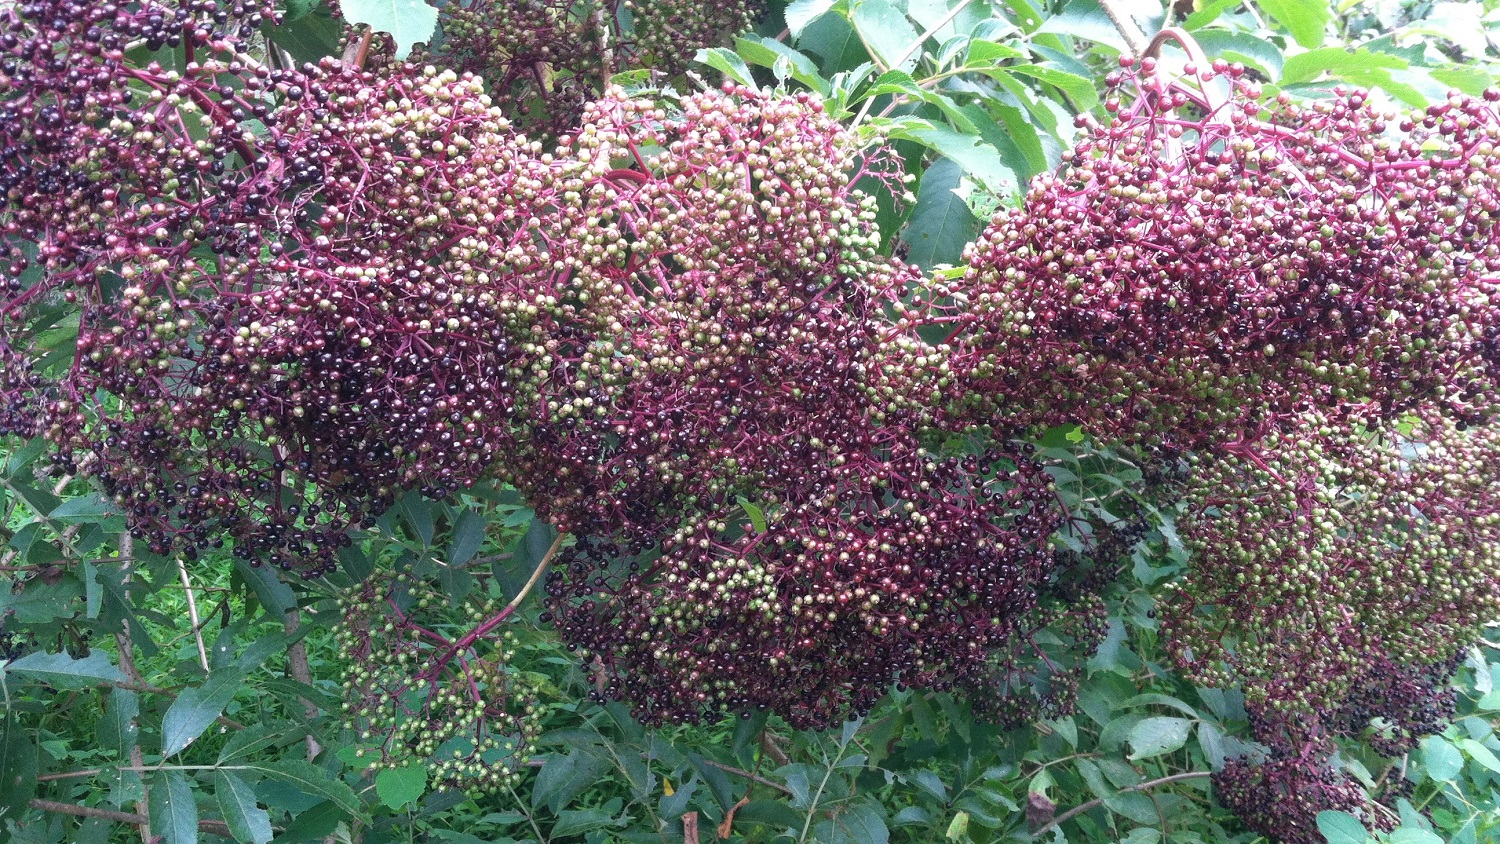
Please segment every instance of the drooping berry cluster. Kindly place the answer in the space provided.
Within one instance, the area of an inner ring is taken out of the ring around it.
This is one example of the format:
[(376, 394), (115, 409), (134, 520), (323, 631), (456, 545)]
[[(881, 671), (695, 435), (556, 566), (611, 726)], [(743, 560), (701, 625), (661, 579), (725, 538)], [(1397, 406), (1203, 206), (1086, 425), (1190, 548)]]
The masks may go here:
[(1238, 759), (1228, 761), (1223, 768), (1212, 775), (1215, 797), (1253, 829), (1283, 844), (1326, 844), (1327, 840), (1317, 826), (1317, 815), (1323, 811), (1340, 811), (1357, 815), (1371, 828), (1388, 830), (1396, 826), (1391, 816), (1372, 809), (1364, 789), (1349, 775), (1332, 767), (1326, 754), (1316, 754), (1310, 758), (1283, 756), (1260, 762)]
[(1105, 440), (1161, 441), (1194, 448), (1256, 435), (1279, 416), (1309, 405), (1386, 417), (1421, 402), (1437, 402), (1464, 419), (1485, 419), (1496, 409), (1492, 375), (1497, 360), (1496, 212), (1500, 209), (1500, 123), (1493, 100), (1456, 96), (1407, 119), (1382, 113), (1363, 92), (1340, 91), (1332, 99), (1295, 103), (1285, 95), (1265, 105), (1237, 69), (1217, 62), (1204, 87), (1228, 83), (1234, 92), (1227, 102), (1213, 101), (1192, 83), (1171, 84), (1148, 58), (1138, 70), (1111, 75), (1115, 89), (1136, 88), (1134, 100), (1111, 99), (1109, 123), (1090, 126), (1058, 172), (1034, 180), (1020, 208), (1001, 211), (969, 254), (968, 273), (947, 290), (959, 303), (952, 319), (956, 369), (975, 386), (954, 408), (958, 418), (1016, 430), (1077, 421)]
[[(1500, 615), (1500, 433), (1489, 427), (1462, 431), (1452, 422), (1428, 413), (1405, 430), (1350, 431), (1310, 416), (1301, 428), (1269, 436), (1262, 445), (1198, 462), (1181, 528), (1196, 557), (1194, 568), (1161, 615), (1168, 647), (1199, 682), (1244, 684), (1249, 704), (1284, 713), (1310, 714), (1337, 710), (1377, 657), (1412, 667), (1447, 664), (1457, 643), (1473, 641), (1483, 623)], [(1226, 621), (1235, 641), (1225, 638)]]
[[(1420, 736), (1439, 731), (1452, 715), (1455, 698), (1447, 684), (1458, 664), (1454, 654), (1500, 612), (1500, 432), (1493, 427), (1469, 428), (1430, 412), (1403, 424), (1373, 431), (1351, 430), (1309, 415), (1302, 426), (1215, 457), (1199, 457), (1181, 529), (1195, 556), (1192, 570), (1161, 608), (1163, 640), (1181, 668), (1198, 683), (1243, 686), (1256, 738), (1270, 749), (1264, 770), (1238, 765), (1223, 772), (1251, 805), (1286, 777), (1347, 778), (1330, 770), (1337, 737), (1360, 739), (1382, 753), (1397, 755), (1412, 750)], [(1287, 809), (1249, 815), (1246, 819), (1281, 842), (1317, 841), (1312, 820), (1318, 810), (1347, 806), (1309, 803), (1310, 787)]]
[(723, 45), (751, 27), (764, 8), (762, 0), (730, 0), (720, 3), (685, 2), (681, 0), (585, 0), (456, 0), (440, 7), (438, 37), (413, 58), (471, 73), (485, 80), (498, 105), (519, 125), (534, 133), (556, 136), (573, 130), (587, 103), (604, 92), (611, 75), (626, 68), (649, 68), (673, 76), (683, 73), (700, 48)]
[(1031, 460), (968, 475), (957, 457), (940, 460), (918, 451), (833, 471), (826, 495), (786, 500), (769, 509), (763, 529), (747, 522), (744, 514), (692, 520), (658, 547), (635, 551), (618, 543), (592, 543), (565, 557), (548, 584), (549, 603), (563, 638), (581, 645), (609, 671), (607, 694), (635, 700), (647, 720), (694, 720), (708, 713), (771, 709), (801, 727), (824, 726), (873, 705), (893, 682), (938, 689), (982, 683), (993, 647), (1020, 633), (1055, 563), (1044, 542), (1057, 525), (1057, 515), (1044, 507), (1051, 481)]
[[(301, 241), (306, 205), (321, 176), (321, 162), (298, 155), (306, 140), (296, 126), (285, 125), (276, 99), (319, 101), (305, 73), (266, 69), (243, 57), (246, 38), (270, 13), (255, 5), (202, 3), (82, 4), (59, 1), (14, 4), (1, 12), (0, 65), (0, 249), (9, 259), (0, 269), (0, 318), (6, 431), (25, 434), (45, 433), (59, 445), (57, 460), (65, 470), (94, 473), (157, 552), (187, 533), (186, 547), (222, 541), (218, 523), (202, 523), (194, 511), (207, 508), (226, 518), (223, 527), (234, 535), (280, 485), (260, 436), (244, 440), (178, 411), (194, 388), (190, 371), (199, 359), (195, 336), (211, 303), (245, 293), (264, 282), (258, 256)], [(76, 358), (49, 353), (45, 331), (74, 314), (78, 322)], [(125, 60), (127, 50), (181, 47), (186, 58), (181, 70)]]
[(976, 669), (989, 643), (1011, 630), (1052, 565), (1045, 541), (1053, 528), (1046, 480), (1025, 457), (1000, 452), (943, 458), (924, 452), (922, 434), (942, 369), (918, 364), (920, 343), (885, 318), (915, 277), (878, 256), (869, 200), (849, 188), (863, 167), (849, 136), (811, 100), (736, 89), (683, 98), (675, 109), (615, 92), (589, 106), (576, 137), (553, 153), (546, 171), (557, 197), (506, 257), (519, 270), (495, 296), (515, 332), (512, 346), (535, 355), (505, 370), (515, 408), (516, 443), (497, 454), (497, 466), (555, 525), (594, 538), (567, 554), (549, 582), (550, 607), (564, 637), (601, 661), (609, 694), (631, 699), (650, 720), (698, 718), (705, 712), (770, 707), (801, 724), (824, 724), (873, 701), (893, 679), (934, 686)]
[(1148, 60), (1108, 81), (1133, 99), (1111, 99), (1108, 125), (1092, 125), (1057, 173), (1036, 179), (1020, 208), (1001, 211), (974, 248), (962, 280), (933, 284), (931, 304), (912, 319), (946, 327), (947, 342), (935, 348), (958, 384), (939, 424), (1011, 433), (1078, 421), (1096, 437), (1171, 450), (1196, 449), (1186, 530), (1196, 555), (1183, 591), (1166, 597), (1163, 628), (1179, 663), (1200, 683), (1244, 686), (1269, 762), (1236, 762), (1220, 775), (1226, 802), (1277, 841), (1312, 841), (1317, 810), (1364, 807), (1365, 795), (1331, 764), (1341, 737), (1399, 754), (1451, 716), (1452, 653), (1500, 610), (1500, 559), (1493, 554), (1499, 433), (1480, 426), (1496, 412), (1500, 210), (1497, 93), (1449, 99), (1406, 118), (1380, 113), (1362, 92), (1338, 91), (1331, 100), (1262, 102), (1238, 69), (1221, 63), (1173, 80)]
[(361, 755), (374, 753), (369, 768), (401, 768), (415, 763), (426, 767), (435, 786), (495, 791), (515, 783), (540, 731), (541, 709), (535, 703), (535, 694), (513, 666), (515, 655), (508, 632), (495, 632), (506, 616), (496, 600), (469, 600), (456, 618), (449, 618), (446, 598), (409, 574), (377, 575), (343, 602), (344, 621), (337, 631), (339, 647), (348, 660), (344, 717), (367, 745), (358, 748)]

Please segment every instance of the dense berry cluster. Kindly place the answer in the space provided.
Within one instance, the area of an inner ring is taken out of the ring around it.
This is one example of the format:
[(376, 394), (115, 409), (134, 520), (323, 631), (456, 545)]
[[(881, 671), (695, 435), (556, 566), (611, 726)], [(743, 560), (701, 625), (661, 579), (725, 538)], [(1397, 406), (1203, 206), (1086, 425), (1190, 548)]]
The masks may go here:
[[(229, 516), (225, 527), (239, 526), (243, 500), (265, 503), (280, 482), (269, 468), (258, 472), (264, 440), (224, 437), (219, 426), (177, 414), (199, 355), (194, 338), (209, 299), (230, 299), (263, 283), (256, 257), (302, 237), (306, 197), (321, 175), (319, 165), (292, 150), (305, 142), (283, 119), (272, 97), (318, 100), (304, 74), (266, 69), (243, 57), (243, 36), (255, 30), (269, 13), (245, 4), (190, 3), (92, 4), (36, 1), (0, 10), (0, 194), (5, 197), (0, 233), (0, 310), (7, 432), (48, 434), (61, 448), (56, 460), (66, 470), (96, 474), (156, 551), (164, 551), (179, 533), (188, 532), (187, 546), (221, 541), (217, 524), (200, 524), (196, 511), (204, 507)], [(58, 359), (41, 333), (76, 313), (77, 358)], [(126, 50), (180, 46), (188, 60), (180, 70), (126, 61)]]
[[(516, 137), (477, 81), (403, 65), (380, 79), (336, 64), (283, 72), (254, 63), (229, 33), (260, 23), (260, 14), (205, 4), (71, 7), (36, 3), (18, 7), (1, 48), (7, 49), (3, 163), (5, 276), (5, 420), (11, 432), (45, 433), (59, 445), (57, 461), (65, 471), (91, 473), (132, 518), (132, 528), (158, 553), (232, 542), (241, 556), (313, 574), (330, 570), (347, 531), (387, 507), (398, 489), (417, 488), (441, 497), (485, 471), (482, 454), (453, 449), (451, 439), (472, 443), (474, 419), (497, 400), (485, 385), (496, 333), (487, 306), (441, 267), (444, 250), (476, 228), (472, 219), (454, 223), (459, 190), (505, 192), (514, 157), (538, 152)], [(136, 38), (184, 45), (190, 58), (182, 71), (126, 62), (120, 53)], [(77, 356), (71, 366), (48, 352), (38, 333), (74, 309), (79, 313)]]
[[(398, 65), (370, 74), (339, 65), (275, 72), (241, 57), (238, 46), (204, 34), (187, 73), (135, 67), (86, 48), (97, 32), (128, 31), (140, 12), (120, 11), (53, 33), (44, 14), (20, 22), (31, 38), (79, 48), (70, 74), (94, 62), (98, 89), (81, 97), (60, 141), (43, 145), (48, 122), (35, 104), (14, 124), (20, 141), (51, 152), (58, 172), (99, 195), (59, 201), (35, 181), (36, 157), (12, 156), (8, 243), (43, 242), (48, 261), (6, 300), (15, 335), (32, 334), (59, 297), (82, 307), (77, 363), (38, 388), (35, 365), (7, 367), (15, 412), (38, 407), (64, 469), (96, 475), (155, 551), (232, 543), (236, 554), (314, 575), (329, 570), (349, 534), (410, 488), (440, 498), (487, 476), (514, 483), (559, 527), (593, 537), (548, 586), (564, 635), (601, 659), (610, 692), (637, 702), (652, 719), (696, 717), (705, 711), (770, 706), (804, 724), (825, 723), (869, 702), (892, 680), (942, 687), (979, 672), (992, 645), (1015, 633), (1054, 565), (1046, 540), (1056, 525), (1047, 478), (1024, 454), (978, 442), (965, 457), (927, 453), (922, 434), (947, 373), (916, 336), (887, 317), (917, 277), (878, 255), (871, 200), (850, 190), (855, 178), (883, 172), (811, 99), (732, 89), (661, 103), (612, 91), (585, 109), (576, 132), (549, 152), (517, 135), (474, 78)], [(131, 177), (93, 180), (102, 159)], [(59, 97), (39, 82), (23, 90), (50, 105)], [(26, 72), (53, 79), (25, 45)], [(131, 92), (144, 76), (160, 88), (152, 97)], [(200, 143), (182, 125), (193, 118), (206, 124)], [(621, 566), (606, 576), (592, 560), (616, 558)], [(711, 593), (723, 601), (716, 614), (696, 603)], [(766, 524), (748, 531), (743, 519), (753, 509)], [(735, 643), (730, 622), (748, 622)]]
[(1137, 88), (1134, 99), (1106, 103), (1113, 119), (1090, 127), (1058, 172), (1034, 180), (1020, 208), (1002, 210), (970, 252), (968, 273), (942, 293), (956, 297), (954, 368), (975, 386), (954, 407), (958, 418), (1016, 430), (1077, 421), (1102, 439), (1157, 440), (1194, 448), (1254, 436), (1278, 416), (1309, 405), (1386, 416), (1420, 402), (1437, 402), (1464, 419), (1486, 419), (1495, 409), (1492, 369), (1500, 359), (1495, 308), (1500, 162), (1494, 151), (1500, 125), (1492, 100), (1457, 96), (1407, 118), (1383, 113), (1361, 92), (1340, 91), (1335, 98), (1296, 104), (1285, 95), (1266, 105), (1236, 67), (1216, 63), (1204, 91), (1227, 81), (1234, 92), (1227, 102), (1213, 101), (1192, 83), (1170, 84), (1147, 58), (1136, 71), (1112, 75), (1110, 85)]
[[(50, 437), (60, 470), (94, 476), (154, 553), (230, 545), (242, 557), (315, 576), (334, 569), (339, 548), (407, 490), (441, 499), (484, 479), (513, 484), (548, 522), (578, 536), (546, 578), (547, 613), (595, 672), (596, 689), (656, 723), (765, 708), (812, 727), (867, 709), (890, 684), (978, 690), (992, 713), (1016, 720), (1023, 697), (1052, 714), (1070, 703), (1080, 661), (1037, 637), (1087, 651), (1103, 633), (1100, 593), (1140, 535), (1136, 527), (1106, 532), (1066, 511), (1038, 454), (1011, 437), (1065, 422), (1161, 456), (1196, 450), (1183, 530), (1196, 561), (1162, 611), (1164, 640), (1194, 681), (1242, 685), (1266, 762), (1233, 761), (1216, 779), (1225, 802), (1278, 841), (1311, 841), (1318, 809), (1363, 810), (1365, 795), (1331, 764), (1341, 738), (1397, 754), (1452, 715), (1453, 648), (1500, 612), (1500, 432), (1490, 428), (1500, 351), (1498, 94), (1451, 99), (1405, 119), (1378, 113), (1362, 93), (1263, 106), (1236, 67), (1214, 66), (1234, 93), (1159, 76), (1150, 60), (1110, 84), (1137, 88), (1014, 208), (997, 215), (957, 281), (929, 281), (880, 253), (873, 201), (851, 185), (894, 177), (811, 97), (737, 89), (650, 99), (603, 87), (615, 54), (675, 73), (688, 52), (746, 24), (753, 3), (449, 2), (434, 50), (458, 71), (384, 61), (274, 69), (255, 62), (247, 40), (272, 13), (249, 3), (36, 1), (0, 5), (0, 434)], [(511, 611), (481, 606), (456, 635), (424, 624), (439, 600), (408, 580), (375, 578), (347, 603), (342, 642), (355, 658), (349, 715), (389, 765), (430, 758), (440, 782), (504, 786), (536, 725), (492, 636)], [(1081, 554), (1053, 547), (1059, 530), (1098, 536)], [(125, 56), (180, 47), (180, 68)], [(553, 137), (546, 147), (516, 131), (507, 114)]]
[(1363, 788), (1347, 774), (1332, 767), (1325, 753), (1308, 758), (1288, 756), (1257, 763), (1242, 759), (1231, 760), (1211, 777), (1217, 799), (1255, 830), (1282, 844), (1326, 844), (1327, 840), (1317, 826), (1316, 817), (1321, 811), (1343, 811), (1360, 817), (1371, 828), (1388, 830), (1395, 825), (1390, 816), (1372, 808)]
[(446, 598), (409, 574), (380, 575), (370, 578), (360, 590), (343, 601), (344, 623), (338, 628), (338, 643), (348, 662), (344, 716), (365, 744), (359, 754), (375, 754), (368, 767), (397, 768), (417, 764), (427, 767), (434, 785), (494, 791), (514, 784), (540, 730), (541, 709), (513, 663), (515, 655), (507, 634), (495, 632), (507, 615), (494, 600), (470, 600), (454, 618)]
[(720, 45), (752, 27), (764, 4), (758, 0), (727, 0), (718, 4), (678, 0), (456, 0), (440, 7), (438, 37), (413, 58), (471, 73), (485, 80), (498, 105), (519, 125), (531, 132), (554, 136), (573, 130), (587, 102), (603, 93), (611, 75), (625, 68), (649, 68), (674, 76), (682, 73), (700, 48)]
[(1460, 431), (1455, 423), (1428, 414), (1407, 431), (1387, 430), (1376, 435), (1336, 428), (1313, 416), (1299, 429), (1270, 436), (1260, 448), (1199, 461), (1181, 528), (1195, 555), (1195, 567), (1161, 615), (1168, 646), (1195, 679), (1220, 685), (1243, 683), (1249, 704), (1289, 715), (1336, 711), (1382, 656), (1393, 664), (1416, 667), (1448, 664), (1455, 644), (1472, 640), (1486, 621), (1500, 616), (1500, 431), (1489, 428)]
[[(1039, 718), (1059, 719), (1073, 713), (1086, 664), (1107, 636), (1109, 607), (1102, 596), (1119, 575), (1120, 567), (1145, 536), (1145, 521), (1138, 518), (1109, 525), (1087, 524), (1088, 532), (1073, 538), (1081, 550), (1058, 550), (1052, 574), (1038, 586), (1036, 607), (1005, 637), (991, 646), (986, 668), (965, 680), (975, 710), (1007, 727), (1016, 729)], [(1075, 532), (1083, 526), (1075, 517), (1066, 529)]]
[(996, 638), (1010, 632), (1052, 564), (1045, 542), (1054, 525), (1046, 479), (1026, 457), (980, 447), (968, 456), (938, 457), (922, 449), (928, 403), (943, 381), (942, 369), (919, 362), (921, 344), (885, 318), (915, 277), (878, 256), (871, 201), (851, 191), (852, 180), (879, 163), (858, 159), (850, 137), (810, 99), (739, 90), (685, 97), (677, 111), (615, 92), (588, 107), (579, 131), (549, 159), (555, 202), (506, 258), (522, 271), (496, 299), (515, 327), (513, 345), (535, 355), (506, 371), (518, 435), (496, 464), (555, 525), (593, 538), (568, 554), (547, 584), (551, 607), (564, 638), (586, 650), (607, 672), (606, 693), (631, 699), (652, 720), (697, 718), (705, 712), (770, 707), (801, 724), (823, 724), (873, 701), (893, 679), (936, 686), (974, 669)]
[[(1306, 795), (1314, 792), (1279, 780), (1328, 775), (1337, 736), (1362, 739), (1379, 751), (1395, 756), (1413, 749), (1419, 736), (1439, 731), (1453, 713), (1454, 697), (1447, 684), (1457, 666), (1455, 650), (1480, 635), (1481, 627), (1500, 613), (1500, 430), (1462, 426), (1432, 413), (1374, 432), (1337, 427), (1316, 416), (1305, 417), (1301, 426), (1219, 456), (1199, 458), (1181, 529), (1195, 556), (1193, 569), (1160, 611), (1164, 641), (1182, 669), (1198, 683), (1243, 686), (1255, 733), (1272, 755), (1264, 771), (1240, 767), (1225, 771), (1254, 804), (1256, 789), (1285, 788)], [(1310, 819), (1320, 808), (1300, 797), (1297, 811), (1267, 819), (1264, 830), (1283, 842), (1316, 841)]]
[(617, 543), (591, 543), (565, 558), (547, 587), (563, 638), (579, 643), (609, 670), (607, 694), (637, 700), (641, 716), (651, 721), (695, 719), (714, 712), (771, 709), (799, 727), (823, 726), (873, 705), (893, 681), (930, 689), (980, 684), (988, 676), (990, 651), (1007, 638), (1033, 632), (1024, 625), (1055, 563), (1044, 542), (1057, 525), (1056, 512), (1045, 509), (1050, 480), (1035, 463), (1017, 457), (1016, 466), (966, 474), (960, 458), (937, 459), (916, 450), (830, 472), (828, 493), (778, 503), (763, 528), (747, 523), (743, 514), (694, 519), (658, 547), (635, 553)]

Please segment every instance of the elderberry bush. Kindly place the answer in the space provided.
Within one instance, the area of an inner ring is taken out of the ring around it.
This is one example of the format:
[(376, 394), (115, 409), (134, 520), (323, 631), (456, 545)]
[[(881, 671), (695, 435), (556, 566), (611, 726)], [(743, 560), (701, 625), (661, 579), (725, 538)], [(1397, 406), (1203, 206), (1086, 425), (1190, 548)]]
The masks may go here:
[[(1107, 79), (1102, 123), (1084, 112), (1059, 164), (993, 217), (955, 271), (927, 275), (885, 246), (910, 167), (884, 141), (945, 137), (899, 113), (917, 100), (977, 125), (986, 90), (966, 77), (1066, 79), (980, 38), (954, 42), (926, 79), (820, 77), (779, 42), (745, 42), (782, 86), (695, 83), (688, 60), (755, 24), (760, 3), (451, 1), (415, 62), (396, 57), (394, 40), (351, 26), (342, 55), (292, 68), (265, 40), (282, 15), (271, 3), (35, 1), (0, 5), (0, 435), (45, 439), (57, 492), (84, 478), (124, 517), (125, 540), (192, 589), (189, 563), (233, 557), (269, 596), (284, 573), (310, 596), (337, 592), (350, 748), (381, 776), (421, 766), (436, 788), (513, 791), (546, 727), (540, 693), (507, 637), (527, 593), (437, 591), (407, 572), (437, 566), (458, 584), (485, 531), (459, 560), (430, 559), (435, 507), (471, 506), (502, 485), (561, 535), (529, 570), (548, 622), (608, 713), (669, 729), (731, 716), (817, 730), (872, 712), (888, 694), (953, 701), (1012, 728), (1070, 719), (1097, 647), (1122, 648), (1120, 579), (1150, 569), (1148, 541), (1180, 552), (1149, 623), (1186, 683), (1243, 690), (1250, 743), (1216, 765), (1214, 793), (1254, 831), (1288, 844), (1319, 841), (1318, 813), (1342, 810), (1381, 830), (1394, 817), (1342, 761), (1350, 749), (1405, 755), (1461, 711), (1449, 680), (1500, 609), (1500, 436), (1493, 422), (1500, 357), (1499, 92), (1458, 94), (1404, 116), (1360, 89), (1268, 99), (1241, 65), (1125, 59)], [(1082, 490), (1080, 441), (1110, 452), (1112, 491)], [(398, 513), (422, 545), (363, 569), (361, 542), (399, 542)], [(129, 565), (100, 581), (93, 559), (85, 607), (129, 595)], [(55, 510), (6, 468), (6, 481), (66, 547)], [(843, 3), (830, 19), (871, 40)], [(982, 150), (938, 144), (973, 165)], [(879, 38), (883, 67), (906, 59)]]

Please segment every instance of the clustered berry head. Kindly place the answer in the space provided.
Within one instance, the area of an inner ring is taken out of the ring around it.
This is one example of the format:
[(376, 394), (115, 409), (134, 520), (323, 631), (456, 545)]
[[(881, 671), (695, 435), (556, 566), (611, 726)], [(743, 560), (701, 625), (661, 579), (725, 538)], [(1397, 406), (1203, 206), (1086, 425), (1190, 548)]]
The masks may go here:
[(1313, 758), (1283, 757), (1261, 762), (1238, 759), (1228, 761), (1222, 770), (1214, 772), (1211, 779), (1217, 800), (1238, 816), (1253, 830), (1281, 844), (1326, 844), (1327, 840), (1317, 826), (1317, 815), (1323, 811), (1343, 811), (1360, 817), (1368, 827), (1387, 830), (1396, 826), (1390, 815), (1371, 805), (1363, 787), (1347, 774), (1332, 767), (1326, 755)]
[(1413, 669), (1449, 664), (1456, 644), (1474, 640), (1484, 622), (1500, 615), (1500, 433), (1492, 428), (1468, 428), (1431, 413), (1373, 433), (1334, 426), (1313, 415), (1300, 428), (1270, 435), (1260, 446), (1199, 460), (1179, 529), (1196, 557), (1193, 569), (1161, 611), (1166, 646), (1195, 680), (1216, 685), (1244, 684), (1249, 706), (1308, 717), (1339, 710), (1378, 659)]
[[(1255, 737), (1269, 749), (1270, 761), (1259, 767), (1240, 762), (1222, 772), (1225, 805), (1252, 807), (1275, 791), (1299, 795), (1244, 815), (1255, 827), (1282, 842), (1316, 841), (1312, 819), (1319, 809), (1345, 809), (1343, 794), (1365, 796), (1344, 774), (1330, 772), (1339, 737), (1363, 740), (1379, 752), (1397, 756), (1414, 748), (1419, 736), (1440, 731), (1454, 713), (1455, 696), (1448, 684), (1458, 664), (1455, 653), (1500, 612), (1500, 432), (1493, 427), (1469, 428), (1432, 411), (1374, 430), (1352, 429), (1313, 415), (1257, 444), (1198, 458), (1179, 529), (1194, 555), (1193, 567), (1160, 609), (1163, 642), (1190, 679), (1213, 686), (1242, 685)], [(1320, 793), (1334, 802), (1316, 803)]]
[(1388, 416), (1420, 403), (1435, 403), (1472, 422), (1492, 416), (1497, 345), (1497, 227), (1500, 223), (1499, 90), (1483, 98), (1456, 96), (1410, 116), (1385, 113), (1364, 92), (1339, 90), (1333, 98), (1296, 103), (1285, 94), (1266, 104), (1236, 66), (1202, 68), (1205, 90), (1226, 83), (1233, 92), (1227, 102), (1211, 101), (1193, 82), (1172, 84), (1149, 58), (1135, 71), (1113, 74), (1108, 83), (1135, 98), (1109, 100), (1110, 122), (1088, 128), (1059, 171), (1034, 180), (1020, 208), (1002, 210), (970, 251), (966, 276), (938, 291), (957, 302), (951, 323), (955, 370), (974, 386), (951, 408), (957, 420), (1015, 430), (1076, 422), (1104, 440), (1158, 441), (1192, 449), (1257, 435), (1285, 415), (1311, 405), (1330, 413)]
[[(534, 135), (556, 137), (574, 129), (586, 104), (603, 93), (614, 73), (627, 68), (648, 68), (672, 77), (681, 76), (701, 48), (723, 45), (751, 27), (765, 5), (761, 0), (728, 0), (716, 4), (679, 0), (455, 0), (440, 6), (436, 38), (412, 57), (414, 62), (430, 62), (483, 78), (498, 105), (516, 124)], [(371, 65), (390, 66), (394, 42), (383, 38)]]
[(516, 655), (508, 632), (495, 634), (496, 618), (505, 618), (496, 599), (471, 598), (454, 611), (445, 597), (408, 573), (376, 574), (342, 601), (343, 621), (337, 632), (338, 645), (348, 661), (343, 712), (348, 726), (360, 735), (359, 755), (372, 754), (367, 767), (381, 769), (420, 765), (428, 769), (430, 781), (438, 786), (495, 792), (515, 784), (541, 730), (542, 711), (534, 693), (513, 664)]

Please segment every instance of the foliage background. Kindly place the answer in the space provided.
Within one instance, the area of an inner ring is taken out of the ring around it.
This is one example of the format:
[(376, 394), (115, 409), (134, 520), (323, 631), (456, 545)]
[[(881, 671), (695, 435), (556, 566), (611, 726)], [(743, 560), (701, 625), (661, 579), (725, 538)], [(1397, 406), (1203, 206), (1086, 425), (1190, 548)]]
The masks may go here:
[[(1257, 840), (1214, 802), (1206, 775), (1246, 748), (1247, 722), (1239, 693), (1191, 686), (1173, 675), (1157, 642), (1152, 597), (1187, 565), (1170, 506), (1152, 506), (1149, 533), (1109, 596), (1109, 637), (1087, 662), (1076, 714), (1005, 731), (974, 716), (967, 702), (945, 694), (892, 691), (870, 715), (830, 733), (799, 732), (765, 716), (698, 727), (644, 729), (619, 705), (591, 700), (592, 680), (527, 602), (506, 635), (541, 726), (536, 755), (500, 789), (482, 795), (430, 789), (422, 766), (371, 772), (367, 742), (341, 718), (342, 682), (352, 666), (335, 636), (343, 599), (372, 571), (405, 572), (443, 597), (427, 610), (436, 629), (465, 624), (471, 603), (514, 596), (555, 537), (510, 490), (475, 488), (447, 505), (407, 496), (343, 555), (338, 576), (290, 583), (224, 555), (186, 565), (133, 548), (121, 517), (86, 483), (46, 475), (41, 442), (5, 443), (0, 558), (4, 715), (0, 733), (0, 834), (20, 843), (126, 841), (158, 834), (172, 844), (226, 835), (240, 841), (604, 842), (705, 840), (855, 842), (1121, 841), (1136, 844)], [(813, 90), (851, 127), (892, 142), (913, 179), (908, 201), (880, 192), (880, 226), (890, 250), (937, 273), (957, 262), (987, 216), (1036, 174), (1055, 167), (1075, 135), (1074, 114), (1099, 111), (1098, 80), (1131, 45), (1094, 0), (799, 0), (773, 4), (755, 33), (699, 55), (699, 75)], [(1373, 88), (1397, 106), (1424, 106), (1454, 87), (1475, 94), (1497, 78), (1500, 2), (1279, 0), (1154, 3), (1119, 4), (1144, 33), (1175, 23), (1193, 33), (1209, 55), (1245, 63), (1276, 91), (1311, 97), (1337, 83)], [(1395, 763), (1351, 749), (1339, 762), (1369, 787), (1399, 782), (1401, 826), (1383, 839), (1402, 844), (1486, 842), (1500, 836), (1500, 630), (1470, 650), (1458, 674), (1460, 719)], [(1124, 458), (1061, 429), (1041, 443), (1071, 507), (1124, 508), (1139, 471)], [(343, 29), (324, 4), (300, 0), (267, 38), (301, 60), (339, 52)], [(343, 2), (344, 13), (399, 33), (432, 26), (422, 3)], [(1358, 844), (1368, 835), (1352, 817), (1330, 816), (1323, 830), (1333, 844)]]

